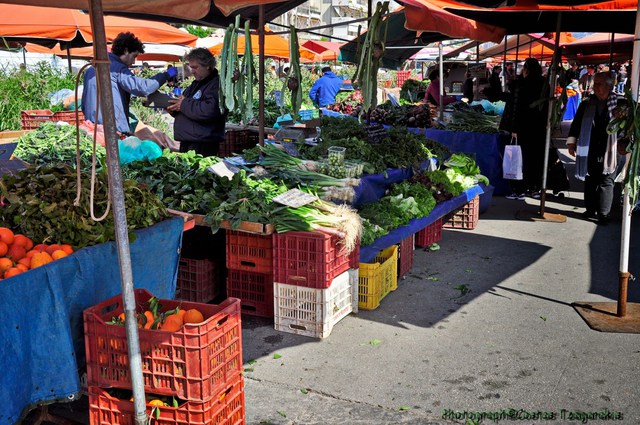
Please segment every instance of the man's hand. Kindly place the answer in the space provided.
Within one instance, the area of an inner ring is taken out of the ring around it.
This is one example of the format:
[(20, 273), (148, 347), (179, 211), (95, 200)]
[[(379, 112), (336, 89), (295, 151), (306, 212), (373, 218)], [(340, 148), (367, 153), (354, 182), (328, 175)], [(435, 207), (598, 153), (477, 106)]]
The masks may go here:
[(170, 78), (172, 78), (176, 76), (178, 72), (176, 68), (174, 67), (170, 67), (172, 68), (168, 68), (167, 71), (166, 71)]
[(574, 158), (576, 155), (576, 144), (568, 144), (567, 146), (569, 155), (573, 156)]
[(170, 99), (168, 102), (171, 104), (165, 109), (171, 113), (176, 113), (181, 111), (181, 105), (182, 101), (184, 98), (184, 96), (179, 96), (181, 97), (174, 99)]

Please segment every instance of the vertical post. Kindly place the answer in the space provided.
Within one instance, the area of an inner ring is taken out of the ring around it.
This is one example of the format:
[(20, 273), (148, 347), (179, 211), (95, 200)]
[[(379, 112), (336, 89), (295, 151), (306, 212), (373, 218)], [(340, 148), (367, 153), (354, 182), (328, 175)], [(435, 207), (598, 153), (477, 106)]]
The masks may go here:
[(100, 88), (101, 98), (101, 107), (106, 145), (108, 179), (115, 229), (116, 245), (120, 270), (121, 285), (125, 316), (125, 322), (134, 404), (134, 419), (136, 425), (145, 425), (147, 420), (141, 357), (137, 323), (135, 297), (133, 290), (133, 280), (129, 244), (122, 178), (119, 160), (118, 142), (110, 74), (110, 66), (107, 53), (103, 11), (101, 0), (90, 0), (89, 5), (91, 24), (94, 34), (94, 53), (96, 73), (96, 81)]
[(613, 53), (615, 38), (615, 33), (613, 32), (612, 31), (611, 36), (609, 48), (609, 64), (610, 70), (612, 69), (613, 65)]
[[(503, 60), (503, 64), (502, 71), (503, 77), (501, 82), (502, 84), (502, 90), (506, 92), (507, 85), (506, 83), (507, 81), (506, 67), (507, 61), (507, 53), (508, 35), (505, 35), (504, 43)], [(517, 70), (513, 71), (516, 72)]]
[(72, 73), (72, 69), (71, 56), (69, 45), (67, 43), (66, 49), (68, 65), (69, 72), (70, 74)]
[(545, 142), (545, 147), (542, 176), (542, 184), (540, 202), (539, 216), (544, 218), (544, 213), (546, 198), (547, 178), (547, 174), (549, 159), (549, 151), (551, 143), (551, 128), (552, 124), (553, 105), (555, 93), (556, 76), (557, 68), (555, 61), (556, 58), (561, 58), (561, 55), (559, 51), (560, 33), (562, 13), (558, 12), (557, 20), (554, 54), (551, 65), (551, 71), (549, 75), (549, 98), (548, 105), (547, 124)]
[(444, 83), (443, 60), (443, 53), (442, 42), (438, 42), (439, 56), (439, 94), (440, 92), (439, 100), (439, 120), (441, 121), (443, 120), (444, 98), (443, 100), (444, 94)]
[[(627, 290), (629, 274), (628, 267), (630, 238), (631, 216), (632, 208), (630, 201), (628, 185), (624, 184), (624, 188), (621, 239), (619, 271), (619, 290), (617, 310), (617, 317), (623, 317), (626, 315), (627, 305)], [(637, 38), (640, 33), (640, 2), (636, 14), (635, 33), (632, 60), (631, 91), (634, 102), (638, 101), (639, 78), (640, 54), (640, 40)], [(638, 149), (639, 140), (636, 140), (633, 149)], [(627, 154), (627, 164), (629, 161), (629, 154)]]
[[(259, 69), (259, 142), (260, 146), (264, 145), (264, 140), (265, 134), (264, 130), (265, 122), (264, 110), (265, 106), (264, 98), (265, 88), (264, 90), (265, 81), (264, 83), (265, 75), (265, 66), (264, 62), (265, 60), (264, 49), (265, 39), (264, 26), (265, 22), (264, 11), (264, 7), (261, 3), (259, 6), (258, 32), (259, 52), (259, 59), (258, 63)], [(279, 73), (279, 70), (275, 71)], [(283, 92), (282, 96), (284, 96)]]

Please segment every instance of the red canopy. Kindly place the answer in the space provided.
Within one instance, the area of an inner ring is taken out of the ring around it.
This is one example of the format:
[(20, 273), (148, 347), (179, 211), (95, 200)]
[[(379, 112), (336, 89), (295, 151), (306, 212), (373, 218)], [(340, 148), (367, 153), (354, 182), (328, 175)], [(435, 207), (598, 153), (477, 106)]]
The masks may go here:
[(503, 37), (505, 33), (503, 29), (492, 25), (487, 25), (455, 15), (445, 10), (430, 0), (407, 0), (403, 2), (405, 4), (406, 28), (412, 30), (419, 32), (435, 32), (443, 34), (453, 38), (467, 38), (480, 41), (488, 41), (499, 42)]
[[(22, 39), (38, 43), (51, 45), (58, 41), (77, 46), (90, 44), (93, 40), (93, 31), (91, 27), (89, 16), (78, 10), (70, 9), (26, 6), (0, 3), (0, 36), (16, 39)], [(107, 41), (112, 41), (120, 32), (131, 31), (144, 43), (177, 44), (194, 46), (197, 37), (165, 23), (112, 16), (104, 16)]]

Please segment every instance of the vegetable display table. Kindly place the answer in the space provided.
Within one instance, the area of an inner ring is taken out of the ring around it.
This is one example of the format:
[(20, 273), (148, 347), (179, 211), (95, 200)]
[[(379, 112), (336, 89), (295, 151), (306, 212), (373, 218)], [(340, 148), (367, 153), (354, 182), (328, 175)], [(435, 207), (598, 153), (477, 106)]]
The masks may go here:
[(388, 234), (376, 239), (372, 244), (360, 247), (360, 263), (371, 263), (380, 251), (400, 242), (410, 236), (416, 233), (445, 215), (457, 209), (472, 200), (478, 195), (483, 194), (483, 189), (479, 186), (474, 186), (464, 192), (460, 195), (444, 202), (438, 203), (433, 210), (428, 216), (411, 220), (408, 225), (398, 227)]
[(444, 130), (426, 129), (425, 133), (426, 137), (434, 140), (446, 146), (454, 153), (462, 153), (473, 154), (482, 174), (486, 176), (494, 189), (496, 195), (506, 195), (511, 193), (508, 181), (503, 179), (502, 174), (502, 158), (505, 144), (509, 142), (508, 137), (500, 133), (483, 133), (452, 131)]
[[(60, 400), (73, 400), (81, 390), (80, 378), (85, 366), (83, 310), (100, 302), (121, 293), (119, 266), (115, 242), (109, 242), (81, 249), (73, 254), (38, 268), (2, 281), (0, 285), (0, 296), (4, 316), (0, 323), (1, 356), (3, 360), (3, 372), (0, 378), (0, 399), (4, 400), (0, 415), (0, 424), (14, 424), (36, 404), (51, 403)], [(173, 218), (135, 232), (138, 238), (130, 245), (134, 284), (135, 288), (143, 288), (160, 298), (173, 298), (175, 292), (178, 264), (183, 231), (183, 218)]]

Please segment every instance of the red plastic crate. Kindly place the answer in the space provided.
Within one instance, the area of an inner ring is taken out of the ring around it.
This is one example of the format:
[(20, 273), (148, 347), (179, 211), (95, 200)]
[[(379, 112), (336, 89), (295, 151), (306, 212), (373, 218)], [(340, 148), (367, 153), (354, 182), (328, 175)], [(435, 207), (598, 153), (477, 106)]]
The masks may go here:
[(218, 155), (220, 157), (228, 157), (234, 154), (240, 154), (245, 149), (254, 147), (258, 141), (258, 136), (254, 136), (254, 133), (249, 130), (227, 130), (225, 133), (225, 140), (220, 145)]
[(226, 265), (228, 269), (242, 270), (256, 273), (273, 274), (273, 248), (272, 235), (259, 235), (236, 231), (226, 231)]
[(179, 263), (177, 283), (175, 298), (179, 300), (203, 303), (206, 303), (214, 299), (220, 293), (220, 289), (218, 285), (218, 275), (215, 262), (211, 260), (207, 259), (198, 260), (181, 257)]
[[(185, 324), (176, 332), (146, 329), (138, 329), (142, 363), (143, 378), (146, 392), (174, 396), (191, 401), (206, 401), (222, 390), (228, 382), (240, 373), (242, 366), (242, 341), (241, 334), (240, 301), (234, 298), (229, 298), (219, 305), (215, 305), (163, 299), (159, 301), (164, 311), (180, 306), (184, 309), (196, 308), (204, 315), (205, 321), (199, 324)], [(88, 386), (131, 389), (128, 348), (124, 326), (106, 324), (109, 320), (123, 312), (122, 296), (118, 295), (84, 311), (84, 323)], [(135, 289), (137, 312), (146, 309), (148, 300), (153, 296), (145, 289)]]
[(479, 195), (455, 212), (444, 222), (443, 227), (446, 228), (461, 229), (472, 230), (476, 228), (479, 218)]
[(399, 246), (398, 255), (398, 264), (397, 268), (398, 274), (398, 278), (402, 278), (410, 271), (413, 266), (414, 262), (414, 235), (411, 235), (400, 242)]
[(430, 246), (430, 245), (438, 242), (442, 238), (443, 219), (439, 218), (431, 224), (427, 226), (423, 229), (416, 233), (415, 242), (415, 246), (422, 248)]
[[(55, 122), (62, 121), (67, 122), (71, 124), (76, 124), (76, 110), (73, 111), (63, 111), (55, 112), (53, 116)], [(78, 111), (78, 120), (80, 124), (84, 121), (84, 115), (82, 111)]]
[(263, 317), (274, 317), (274, 298), (273, 277), (272, 273), (266, 274), (249, 272), (241, 270), (227, 270), (227, 296), (240, 299), (242, 312), (251, 315)]
[(22, 110), (21, 113), (21, 125), (23, 130), (30, 130), (36, 128), (45, 122), (54, 122), (54, 115), (53, 111), (49, 110)]
[(401, 88), (405, 81), (410, 77), (412, 71), (408, 70), (406, 71), (398, 71), (396, 75), (396, 87)]
[(334, 278), (349, 269), (350, 258), (337, 236), (319, 232), (292, 231), (280, 234), (274, 234), (273, 241), (274, 275), (274, 281), (287, 284), (319, 289), (328, 288)]
[[(154, 407), (147, 405), (147, 413), (150, 418), (150, 423), (156, 425), (176, 425), (180, 424), (197, 425), (238, 425), (245, 424), (246, 418), (244, 390), (244, 381), (242, 375), (239, 375), (225, 384), (222, 390), (209, 400), (204, 402), (186, 401), (179, 401), (178, 407)], [(97, 387), (88, 387), (89, 401), (89, 416), (91, 425), (135, 425), (135, 414), (134, 405), (130, 398), (120, 398), (112, 395), (104, 389)]]
[(359, 239), (354, 249), (349, 255), (349, 268), (353, 269), (357, 269), (359, 268), (360, 260), (360, 242)]

